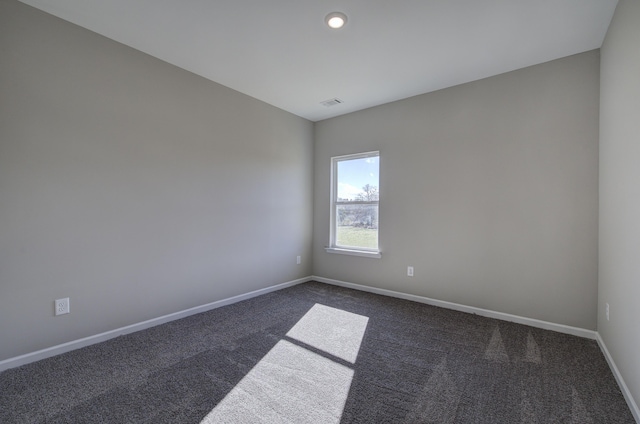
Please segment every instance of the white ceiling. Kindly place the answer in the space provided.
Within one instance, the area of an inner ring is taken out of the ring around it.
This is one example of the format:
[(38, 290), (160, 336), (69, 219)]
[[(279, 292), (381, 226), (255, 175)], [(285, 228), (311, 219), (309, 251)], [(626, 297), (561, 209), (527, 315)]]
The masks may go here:
[[(600, 47), (618, 0), (235, 0), (21, 0), (28, 4), (226, 86), (310, 120), (315, 121), (502, 73)], [(324, 23), (324, 17), (333, 10), (348, 14), (348, 24), (342, 30), (330, 30)], [(328, 108), (319, 103), (335, 97), (345, 102)]]

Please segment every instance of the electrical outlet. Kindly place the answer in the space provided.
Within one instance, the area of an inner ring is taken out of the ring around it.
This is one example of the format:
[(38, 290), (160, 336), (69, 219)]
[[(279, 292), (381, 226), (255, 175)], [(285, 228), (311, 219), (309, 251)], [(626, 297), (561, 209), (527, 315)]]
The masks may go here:
[(407, 269), (407, 276), (412, 277), (414, 276), (414, 270), (413, 266), (408, 266)]
[(301, 256), (297, 256), (296, 258), (296, 262), (299, 266), (301, 263)]
[(66, 314), (70, 313), (70, 302), (69, 298), (62, 298), (64, 299), (59, 299), (55, 300), (55, 316), (59, 315)]
[(605, 312), (606, 310), (606, 318), (608, 322), (609, 320), (609, 305), (608, 303), (604, 304), (606, 305)]

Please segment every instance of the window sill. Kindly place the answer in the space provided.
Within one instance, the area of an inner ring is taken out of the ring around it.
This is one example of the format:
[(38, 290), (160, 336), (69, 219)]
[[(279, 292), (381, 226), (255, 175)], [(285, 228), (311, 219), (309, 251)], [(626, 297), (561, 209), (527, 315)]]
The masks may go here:
[(381, 258), (381, 253), (378, 251), (371, 251), (355, 250), (349, 249), (339, 248), (325, 247), (325, 251), (329, 253), (348, 255), (355, 256), (370, 258)]

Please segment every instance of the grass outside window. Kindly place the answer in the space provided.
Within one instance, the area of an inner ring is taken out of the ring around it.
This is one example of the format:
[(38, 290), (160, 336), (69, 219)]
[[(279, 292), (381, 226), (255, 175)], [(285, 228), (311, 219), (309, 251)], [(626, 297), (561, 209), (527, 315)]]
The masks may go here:
[(374, 249), (378, 247), (378, 235), (377, 229), (372, 229), (349, 226), (338, 226), (336, 233), (336, 244), (343, 246), (357, 247)]

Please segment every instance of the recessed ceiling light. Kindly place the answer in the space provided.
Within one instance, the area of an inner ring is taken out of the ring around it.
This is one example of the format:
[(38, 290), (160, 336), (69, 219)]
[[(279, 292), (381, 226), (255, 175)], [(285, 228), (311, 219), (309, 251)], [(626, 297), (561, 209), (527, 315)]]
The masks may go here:
[(325, 21), (328, 26), (333, 29), (337, 29), (341, 28), (345, 25), (347, 21), (347, 17), (344, 13), (338, 12), (332, 12), (325, 17)]

